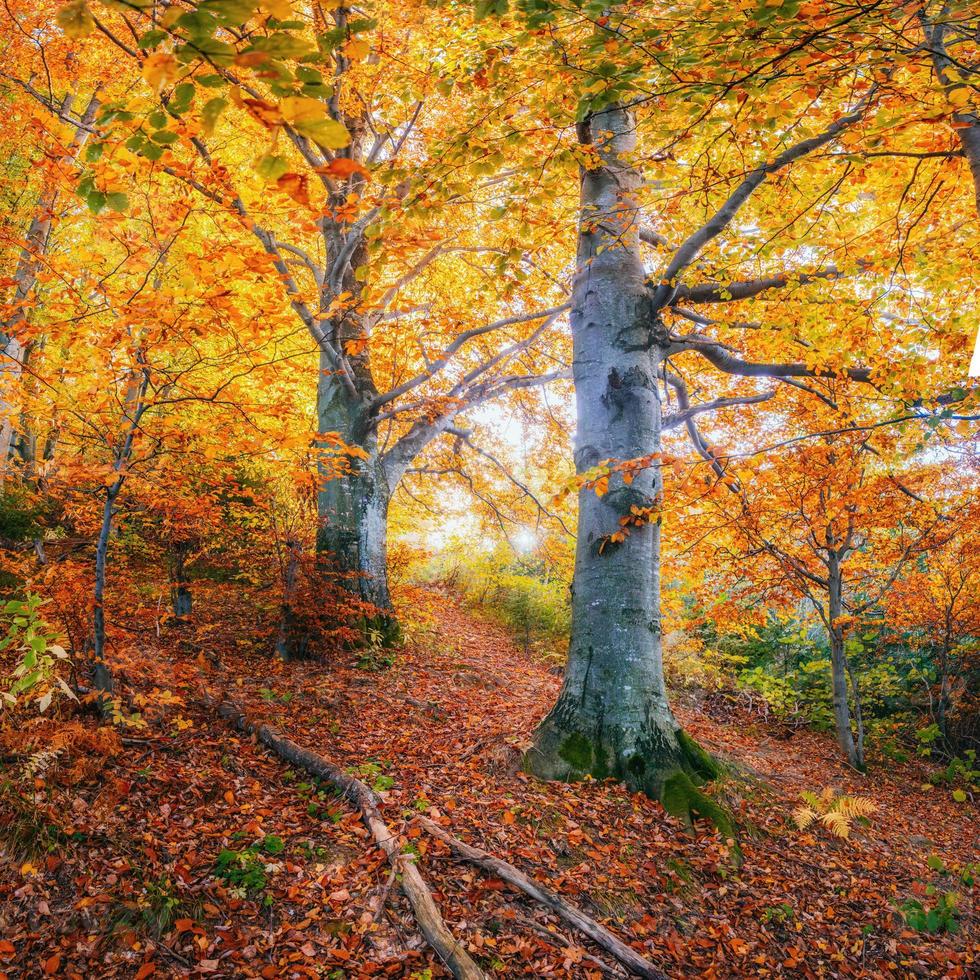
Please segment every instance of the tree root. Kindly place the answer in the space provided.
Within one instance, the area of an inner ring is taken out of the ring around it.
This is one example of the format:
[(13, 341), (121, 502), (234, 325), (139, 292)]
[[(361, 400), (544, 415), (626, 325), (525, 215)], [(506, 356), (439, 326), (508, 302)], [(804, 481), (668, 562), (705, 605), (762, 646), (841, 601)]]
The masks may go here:
[(331, 784), (358, 807), (363, 821), (377, 843), (384, 851), (412, 908), (422, 933), (431, 948), (458, 980), (487, 980), (486, 975), (467, 953), (461, 942), (454, 937), (443, 920), (429, 888), (415, 864), (413, 855), (402, 852), (399, 837), (388, 828), (381, 816), (378, 797), (365, 783), (343, 771), (319, 755), (301, 746), (264, 724), (250, 721), (235, 704), (225, 701), (218, 706), (217, 713), (239, 731), (251, 735), (286, 761)]
[(553, 892), (531, 879), (514, 866), (481, 850), (466, 844), (432, 821), (420, 816), (416, 821), (429, 833), (446, 844), (457, 858), (478, 866), (517, 888), (554, 912), (566, 922), (573, 926), (609, 953), (635, 975), (650, 980), (668, 980), (666, 975), (650, 962), (613, 935), (607, 929)]

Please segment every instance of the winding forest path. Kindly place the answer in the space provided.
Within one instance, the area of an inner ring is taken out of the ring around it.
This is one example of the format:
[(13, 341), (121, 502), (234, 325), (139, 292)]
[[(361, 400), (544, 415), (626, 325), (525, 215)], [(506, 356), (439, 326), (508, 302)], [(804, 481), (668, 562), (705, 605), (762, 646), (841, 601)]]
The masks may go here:
[[(0, 970), (32, 963), (12, 976), (41, 976), (53, 962), (46, 916), (60, 922), (56, 974), (68, 976), (348, 977), (445, 975), (423, 940), (378, 848), (370, 842), (355, 810), (250, 739), (236, 734), (204, 707), (203, 695), (232, 697), (246, 712), (354, 773), (382, 794), (385, 821), (415, 853), (447, 923), (487, 972), (503, 977), (599, 977), (602, 952), (505, 884), (452, 860), (411, 819), (418, 813), (443, 820), (457, 837), (505, 859), (585, 910), (672, 977), (974, 977), (980, 962), (979, 891), (927, 866), (933, 854), (954, 872), (977, 855), (977, 807), (953, 802), (945, 789), (922, 790), (925, 771), (917, 762), (877, 768), (865, 778), (843, 768), (828, 735), (772, 727), (723, 696), (691, 698), (677, 713), (696, 738), (752, 775), (727, 780), (718, 793), (739, 820), (742, 858), (709, 826), (685, 827), (656, 803), (610, 783), (542, 784), (519, 771), (520, 752), (557, 693), (560, 678), (515, 645), (504, 630), (437, 591), (417, 591), (406, 610), (412, 623), (408, 644), (385, 669), (347, 652), (331, 663), (278, 664), (245, 643), (224, 642), (222, 669), (184, 652), (176, 634), (142, 650), (147, 676), (130, 680), (136, 688), (167, 688), (185, 703), (149, 698), (149, 729), (93, 777), (75, 780), (69, 818), (77, 839), (58, 857), (0, 862)], [(870, 797), (878, 807), (870, 824), (841, 841), (820, 827), (800, 833), (790, 819), (802, 791), (829, 787)], [(930, 936), (904, 927), (894, 905), (913, 899), (935, 905), (929, 886), (959, 894), (959, 932)], [(221, 851), (237, 851), (242, 867), (264, 867), (252, 891), (237, 891), (215, 864)], [(147, 915), (147, 894), (174, 899), (158, 929), (147, 929)], [(116, 921), (115, 940), (103, 938)]]

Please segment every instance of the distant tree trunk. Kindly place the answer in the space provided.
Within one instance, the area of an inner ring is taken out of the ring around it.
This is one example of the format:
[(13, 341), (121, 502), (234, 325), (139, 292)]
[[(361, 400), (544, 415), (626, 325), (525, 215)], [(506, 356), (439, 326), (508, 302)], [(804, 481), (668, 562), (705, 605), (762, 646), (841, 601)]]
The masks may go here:
[(92, 650), (92, 676), (93, 686), (100, 696), (100, 705), (105, 712), (107, 705), (107, 699), (113, 690), (112, 676), (105, 657), (106, 634), (105, 629), (105, 597), (108, 548), (113, 523), (115, 503), (127, 479), (126, 469), (132, 459), (135, 436), (148, 406), (145, 399), (149, 386), (150, 374), (142, 363), (138, 373), (134, 372), (129, 381), (125, 396), (127, 429), (115, 449), (113, 467), (116, 477), (106, 488), (100, 530), (96, 545)]
[(289, 538), (285, 543), (288, 554), (283, 572), (283, 597), (280, 623), (275, 648), (276, 655), (282, 660), (287, 661), (304, 657), (307, 652), (309, 640), (298, 627), (294, 606), (295, 593), (302, 554), (302, 542)]
[[(14, 399), (11, 388), (21, 376), (29, 348), (18, 334), (27, 321), (29, 298), (36, 284), (42, 256), (47, 249), (53, 215), (58, 197), (57, 187), (47, 184), (42, 191), (13, 275), (14, 292), (11, 302), (14, 311), (0, 323), (0, 418), (0, 475), (5, 475), (14, 440)], [(97, 92), (92, 95), (68, 146), (67, 161), (74, 161), (87, 141), (91, 124), (99, 107)], [(69, 93), (61, 103), (61, 113), (66, 116), (70, 113), (74, 97)]]
[(840, 620), (843, 613), (843, 576), (838, 555), (832, 549), (827, 558), (828, 575), (827, 579), (828, 587), (827, 625), (831, 656), (832, 701), (838, 744), (851, 766), (860, 770), (864, 770), (863, 748), (854, 739), (848, 687), (849, 664), (846, 652), (844, 632)]
[(954, 600), (948, 604), (945, 612), (943, 637), (940, 652), (939, 674), (940, 678), (940, 689), (936, 715), (936, 719), (943, 741), (948, 744), (948, 713), (950, 705), (949, 663), (951, 654), (953, 629), (952, 622), (952, 607)]
[[(537, 729), (524, 765), (542, 778), (572, 780), (588, 775), (622, 779), (631, 789), (662, 797), (671, 780), (715, 775), (711, 759), (681, 730), (668, 705), (663, 674), (660, 604), (660, 526), (656, 513), (646, 525), (634, 527), (619, 545), (608, 540), (633, 507), (659, 509), (662, 489), (659, 461), (627, 483), (613, 476), (603, 497), (587, 487), (579, 491), (579, 519), (573, 590), (571, 639), (563, 686), (555, 706)], [(593, 116), (580, 132), (580, 140), (599, 151), (599, 163), (581, 172), (581, 208), (577, 272), (571, 316), (577, 420), (575, 463), (580, 476), (606, 458), (627, 460), (660, 451), (661, 411), (657, 381), (667, 336), (659, 323), (652, 323), (633, 199), (640, 178), (628, 161), (636, 148), (633, 121), (626, 111), (615, 106)]]
[(176, 620), (183, 622), (189, 620), (192, 614), (192, 595), (186, 577), (186, 561), (192, 546), (190, 542), (184, 541), (177, 541), (172, 544), (170, 558), (172, 610)]
[(92, 683), (95, 690), (102, 696), (111, 695), (113, 687), (111, 673), (106, 662), (105, 653), (105, 613), (104, 608), (108, 547), (114, 514), (114, 506), (123, 482), (118, 477), (107, 489), (103, 509), (100, 530), (96, 545), (94, 590)]

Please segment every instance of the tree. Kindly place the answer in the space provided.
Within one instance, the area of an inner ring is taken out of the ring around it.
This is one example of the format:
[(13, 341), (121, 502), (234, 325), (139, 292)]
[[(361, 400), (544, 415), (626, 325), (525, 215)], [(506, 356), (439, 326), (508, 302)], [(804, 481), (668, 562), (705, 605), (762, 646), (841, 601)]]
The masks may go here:
[(918, 8), (917, 15), (925, 42), (925, 52), (948, 101), (953, 108), (952, 124), (973, 178), (976, 209), (980, 216), (980, 110), (980, 45), (977, 41), (980, 21), (972, 4), (946, 0), (942, 3), (925, 3)]
[[(83, 2), (18, 14), (39, 27), (56, 19), (108, 89), (96, 123), (99, 147), (123, 147), (143, 157), (217, 209), (225, 221), (247, 232), (268, 256), (293, 313), (312, 339), (317, 359), (317, 432), (335, 433), (352, 449), (350, 470), (338, 480), (324, 480), (319, 497), (319, 549), (380, 613), (381, 631), (395, 631), (385, 565), (387, 514), (391, 494), (412, 462), (467, 409), (524, 387), (563, 377), (564, 371), (538, 371), (532, 356), (564, 309), (560, 302), (536, 311), (510, 288), (503, 315), (469, 327), (450, 310), (434, 333), (408, 296), (446, 260), (461, 265), (467, 254), (491, 249), (465, 233), (469, 215), (486, 205), (453, 174), (469, 161), (452, 158), (440, 174), (441, 132), (452, 106), (429, 108), (431, 77), (418, 12), (411, 6), (379, 4), (376, 18), (363, 17), (342, 3), (325, 12), (246, 3), (229, 8), (200, 3), (157, 20), (151, 8), (124, 10), (110, 3), (97, 21)], [(272, 134), (277, 145), (260, 156), (254, 168), (274, 190), (276, 206), (244, 187), (253, 176), (251, 162), (212, 144), (220, 122), (251, 131), (256, 146)], [(414, 322), (414, 335), (398, 346), (392, 385), (382, 388), (384, 333), (394, 323), (401, 332)], [(386, 50), (398, 50), (408, 63), (389, 87), (379, 81), (394, 62), (369, 56), (377, 23), (384, 23)], [(138, 109), (121, 97), (133, 79), (120, 83), (117, 65), (120, 51), (148, 85)], [(457, 208), (460, 217), (426, 232), (420, 219), (436, 205)], [(94, 182), (83, 182), (90, 204), (103, 195), (96, 166)], [(390, 228), (403, 231), (404, 241), (388, 237)], [(477, 159), (487, 153), (476, 143)]]
[(928, 560), (928, 552), (944, 543), (952, 532), (946, 503), (930, 505), (923, 494), (937, 492), (936, 473), (902, 472), (899, 477), (870, 447), (871, 432), (830, 435), (796, 446), (762, 463), (756, 479), (741, 483), (736, 492), (712, 497), (726, 528), (711, 547), (715, 562), (733, 576), (738, 568), (744, 572), (740, 600), (802, 600), (817, 613), (827, 633), (830, 650), (832, 702), (838, 743), (849, 764), (861, 770), (865, 765), (863, 706), (858, 678), (849, 657), (849, 639), (858, 635), (869, 614), (877, 612), (900, 576), (917, 560)]
[[(97, 91), (88, 100), (76, 119), (72, 115), (75, 97), (67, 93), (59, 103), (47, 100), (56, 124), (66, 124), (71, 134), (67, 146), (60, 146), (55, 135), (54, 149), (47, 151), (42, 183), (34, 213), (26, 232), (9, 286), (13, 286), (13, 293), (5, 308), (0, 335), (3, 350), (0, 369), (0, 471), (6, 476), (9, 458), (14, 444), (16, 399), (13, 391), (28, 361), (35, 342), (24, 337), (23, 333), (34, 301), (33, 294), (37, 285), (39, 271), (52, 238), (52, 228), (63, 187), (88, 139), (99, 104)], [(29, 433), (24, 433), (21, 442), (21, 453), (27, 466), (34, 466), (37, 449)], [(25, 91), (41, 95), (29, 83), (25, 83)]]
[[(615, 775), (633, 788), (661, 796), (712, 770), (681, 733), (667, 705), (662, 673), (659, 603), (660, 525), (664, 507), (661, 434), (666, 427), (685, 427), (699, 452), (713, 459), (694, 422), (699, 414), (775, 399), (778, 387), (803, 389), (817, 400), (825, 399), (821, 378), (905, 391), (929, 382), (925, 377), (883, 377), (882, 349), (863, 328), (814, 330), (821, 287), (849, 281), (855, 302), (866, 302), (867, 287), (858, 284), (870, 264), (851, 256), (848, 269), (836, 264), (799, 266), (809, 256), (793, 230), (827, 196), (838, 197), (846, 173), (829, 179), (827, 160), (873, 136), (892, 97), (886, 84), (888, 72), (853, 71), (847, 58), (827, 73), (812, 72), (804, 91), (796, 87), (791, 66), (808, 41), (768, 56), (783, 43), (781, 22), (736, 69), (724, 58), (685, 80), (686, 51), (705, 40), (696, 17), (687, 46), (674, 34), (668, 51), (651, 61), (648, 43), (663, 52), (664, 21), (616, 5), (599, 16), (564, 22), (558, 6), (538, 4), (529, 21), (555, 43), (568, 84), (579, 79), (578, 132), (581, 195), (577, 268), (572, 310), (577, 413), (576, 466), (582, 482), (571, 639), (566, 677), (557, 703), (537, 731), (526, 765), (547, 778)], [(668, 202), (685, 177), (645, 182), (641, 162), (667, 172), (685, 138), (709, 176), (697, 189), (699, 207), (674, 215)], [(786, 332), (734, 316), (731, 322), (708, 316), (693, 307), (778, 299), (796, 323)], [(718, 384), (705, 375), (713, 368), (728, 376), (774, 380), (776, 384), (691, 403), (690, 391), (711, 392)], [(691, 212), (705, 216), (675, 244), (640, 215), (668, 201), (656, 224), (690, 224)], [(776, 91), (795, 109), (781, 120), (775, 140), (761, 135)], [(747, 132), (768, 145), (756, 162), (745, 165)], [(662, 386), (675, 394), (678, 410), (664, 420)], [(638, 146), (638, 133), (669, 147), (662, 155)], [(668, 114), (685, 90), (695, 105)], [(611, 72), (609, 54), (626, 50), (626, 62)], [(726, 152), (732, 153), (732, 175), (720, 176)], [(657, 249), (656, 259), (644, 260), (641, 241)], [(756, 265), (755, 276), (738, 275), (742, 263)], [(758, 231), (766, 220), (780, 222), (770, 234)], [(832, 219), (842, 231), (842, 208), (835, 205)], [(828, 31), (831, 45), (848, 43)], [(847, 232), (838, 251), (848, 255)], [(907, 368), (922, 361), (910, 352)], [(649, 108), (667, 107), (666, 119)], [(805, 349), (802, 362), (790, 351)]]
[(886, 621), (902, 642), (907, 642), (927, 655), (934, 665), (934, 675), (927, 683), (930, 716), (936, 725), (946, 751), (955, 751), (960, 741), (958, 731), (951, 731), (950, 715), (959, 715), (968, 728), (971, 696), (969, 676), (977, 671), (977, 655), (980, 650), (980, 570), (977, 566), (977, 508), (971, 503), (955, 509), (955, 533), (946, 528), (947, 539), (896, 581), (886, 598)]

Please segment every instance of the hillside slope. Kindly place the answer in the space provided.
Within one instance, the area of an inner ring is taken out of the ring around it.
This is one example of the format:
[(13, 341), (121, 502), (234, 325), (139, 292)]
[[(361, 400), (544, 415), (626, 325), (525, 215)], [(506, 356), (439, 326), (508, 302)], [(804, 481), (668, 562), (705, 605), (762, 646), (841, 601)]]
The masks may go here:
[[(166, 687), (174, 697), (148, 697), (148, 726), (96, 744), (94, 722), (40, 722), (30, 733), (38, 747), (60, 730), (61, 750), (34, 768), (35, 805), (29, 806), (8, 783), (2, 803), (6, 827), (0, 883), (0, 968), (8, 976), (421, 977), (445, 974), (425, 945), (388, 867), (350, 806), (221, 722), (207, 705), (224, 696), (365, 780), (382, 794), (387, 824), (406, 837), (450, 927), (487, 971), (510, 977), (599, 977), (609, 957), (504, 884), (457, 862), (410, 821), (419, 812), (443, 822), (458, 837), (503, 857), (578, 905), (675, 977), (955, 977), (976, 975), (980, 958), (977, 894), (955, 872), (978, 855), (976, 807), (952, 802), (946, 791), (922, 789), (924, 772), (913, 762), (860, 776), (843, 768), (828, 737), (804, 731), (788, 736), (719, 697), (678, 709), (689, 732), (742, 771), (719, 790), (739, 821), (742, 860), (710, 826), (685, 827), (655, 803), (610, 784), (542, 785), (517, 770), (520, 752), (556, 693), (561, 679), (524, 655), (500, 629), (436, 592), (418, 592), (411, 609), (419, 625), (393, 663), (343, 653), (332, 663), (277, 664), (242, 643), (209, 639), (208, 656), (176, 652), (193, 647), (183, 635), (143, 631), (146, 676), (128, 678), (133, 696)], [(802, 792), (826, 788), (872, 798), (876, 815), (842, 841), (820, 826), (800, 832), (790, 819)], [(894, 907), (915, 897), (931, 908), (930, 884), (959, 896), (959, 932), (934, 936), (906, 928)], [(8, 776), (23, 790), (25, 759), (7, 756)], [(928, 866), (938, 856), (948, 875)]]

